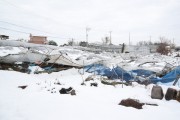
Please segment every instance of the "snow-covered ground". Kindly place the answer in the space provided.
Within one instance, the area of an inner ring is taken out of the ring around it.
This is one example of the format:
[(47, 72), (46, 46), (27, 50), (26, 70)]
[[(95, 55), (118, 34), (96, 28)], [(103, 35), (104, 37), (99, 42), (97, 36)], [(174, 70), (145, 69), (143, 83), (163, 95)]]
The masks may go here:
[[(39, 74), (29, 74), (12, 71), (0, 70), (0, 120), (85, 120), (116, 120), (123, 119), (130, 120), (134, 119), (143, 120), (151, 120), (155, 119), (170, 120), (179, 120), (180, 110), (180, 102), (173, 100), (167, 101), (163, 98), (163, 100), (151, 99), (151, 91), (153, 84), (146, 86), (135, 83), (131, 86), (119, 85), (113, 86), (101, 84), (101, 76), (94, 76), (94, 81), (85, 82), (85, 86), (80, 84), (89, 76), (94, 74), (90, 73), (80, 74), (78, 69), (72, 68), (67, 70), (56, 72), (49, 74), (45, 73)], [(139, 68), (157, 71), (161, 71), (167, 62), (175, 66), (179, 65), (179, 58), (175, 58), (174, 54), (170, 56), (162, 56), (155, 54), (146, 55), (146, 56), (138, 54), (134, 55), (128, 54), (116, 54), (106, 53), (96, 54), (67, 47), (57, 49), (66, 54), (72, 59), (82, 63), (83, 62), (89, 63), (98, 62), (105, 64), (110, 67), (119, 65), (126, 70), (131, 70)], [(118, 105), (122, 99), (126, 99), (128, 98), (138, 99), (140, 102), (147, 103), (154, 103), (159, 105), (157, 106), (144, 105), (141, 110), (130, 107), (126, 107)], [(0, 56), (2, 57), (11, 54), (17, 54), (27, 49), (20, 47), (16, 47), (0, 47)], [(62, 88), (68, 88), (71, 87), (76, 91), (76, 95), (72, 96), (69, 94), (60, 94), (59, 91)], [(161, 85), (165, 94), (168, 88), (173, 86)], [(90, 86), (90, 84), (95, 82), (98, 83), (98, 87)], [(28, 85), (25, 89), (18, 88), (18, 86), (23, 86)], [(178, 84), (175, 88), (180, 91), (180, 87)], [(153, 63), (142, 64), (149, 61)], [(62, 83), (60, 85), (56, 83)]]
[[(124, 119), (128, 120), (133, 119), (149, 120), (156, 119), (168, 120), (171, 119), (175, 120), (179, 120), (180, 108), (180, 103), (174, 100), (166, 101), (165, 99), (161, 100), (155, 100), (150, 97), (152, 85), (147, 86), (139, 85), (134, 83), (133, 86), (125, 86), (119, 85), (115, 87), (101, 84), (97, 76), (95, 81), (85, 82), (86, 86), (81, 85), (82, 81), (82, 77), (85, 78), (90, 74), (87, 73), (82, 76), (79, 74), (78, 69), (73, 68), (68, 70), (54, 73), (50, 74), (26, 74), (13, 71), (0, 71), (1, 76), (0, 81), (0, 120), (57, 120), (61, 119), (68, 120), (84, 120), (82, 119), (91, 120), (113, 120)], [(160, 106), (152, 106), (144, 105), (143, 109), (139, 110), (134, 108), (122, 106), (118, 105), (121, 100), (128, 98), (132, 98), (140, 100), (141, 102), (154, 103), (158, 104)], [(63, 87), (67, 88), (72, 86), (76, 91), (77, 96), (72, 96), (68, 94), (64, 95), (59, 93), (59, 90)], [(98, 82), (98, 87), (89, 86), (91, 82)], [(24, 85), (29, 86), (25, 89), (18, 88), (18, 87)], [(168, 86), (163, 86), (164, 94), (166, 91)], [(56, 82), (59, 82), (63, 85), (57, 85)]]

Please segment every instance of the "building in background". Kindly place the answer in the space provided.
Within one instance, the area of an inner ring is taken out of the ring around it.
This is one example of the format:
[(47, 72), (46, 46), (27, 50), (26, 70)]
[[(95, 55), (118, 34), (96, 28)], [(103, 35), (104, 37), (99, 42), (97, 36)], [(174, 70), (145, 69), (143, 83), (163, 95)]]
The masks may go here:
[(46, 36), (33, 36), (31, 33), (30, 36), (30, 40), (28, 41), (29, 43), (40, 44), (47, 44), (48, 43), (47, 38)]
[(125, 47), (125, 52), (128, 53), (135, 53), (133, 54), (140, 53), (146, 55), (152, 53), (156, 53), (157, 51), (157, 47), (159, 46), (155, 45), (139, 45), (141, 46), (133, 45), (128, 45), (126, 46)]

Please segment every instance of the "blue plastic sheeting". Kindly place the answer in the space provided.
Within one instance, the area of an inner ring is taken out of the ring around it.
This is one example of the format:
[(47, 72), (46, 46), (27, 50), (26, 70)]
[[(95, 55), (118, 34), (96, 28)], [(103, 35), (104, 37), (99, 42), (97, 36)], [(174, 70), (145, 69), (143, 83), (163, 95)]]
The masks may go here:
[(86, 72), (92, 73), (92, 72), (99, 75), (105, 75), (105, 70), (107, 74), (107, 71), (110, 71), (111, 69), (107, 67), (102, 64), (90, 64), (92, 65), (85, 66), (84, 69)]
[(110, 79), (119, 79), (123, 77), (123, 80), (128, 81), (134, 78), (133, 77), (133, 76), (123, 69), (119, 67), (118, 66), (112, 69), (111, 69), (107, 67), (102, 64), (90, 64), (92, 65), (85, 66), (84, 69), (86, 72), (94, 73), (98, 75), (106, 76)]
[(163, 83), (168, 83), (174, 81), (177, 77), (178, 76), (180, 75), (180, 66), (176, 67), (175, 69), (168, 73), (164, 76), (161, 78), (154, 78), (150, 80), (154, 83), (160, 82)]
[(136, 69), (138, 70), (132, 70), (131, 72), (136, 74), (138, 76), (144, 77), (148, 77), (156, 73), (153, 71), (141, 69)]

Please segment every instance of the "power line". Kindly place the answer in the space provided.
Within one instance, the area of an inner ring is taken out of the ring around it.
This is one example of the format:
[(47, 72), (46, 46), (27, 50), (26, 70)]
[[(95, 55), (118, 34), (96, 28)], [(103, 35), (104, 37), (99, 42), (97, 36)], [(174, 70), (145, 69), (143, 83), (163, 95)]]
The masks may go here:
[(23, 13), (25, 11), (37, 17), (37, 16), (42, 18), (46, 20), (48, 20), (46, 19), (53, 20), (48, 17), (43, 16), (36, 13), (32, 11), (25, 9), (24, 8), (14, 4), (15, 3), (12, 3), (6, 0), (1, 0), (12, 6), (19, 9), (23, 10)]
[[(19, 25), (13, 23), (2, 21), (0, 21), (0, 22), (12, 25), (14, 26), (23, 28), (28, 29), (39, 31), (45, 33), (52, 34), (56, 35), (53, 33), (48, 32), (44, 31), (41, 31), (41, 30), (29, 27), (27, 27)], [(67, 39), (67, 37), (63, 37), (53, 36), (49, 36), (55, 38)], [(15, 29), (15, 31), (16, 31), (16, 30)], [(68, 38), (69, 38), (69, 37), (68, 36)]]
[[(48, 32), (37, 29), (31, 27), (27, 27), (20, 25), (8, 22), (0, 20), (1, 23), (3, 23), (11, 25), (22, 28), (33, 30), (39, 31), (45, 33), (57, 35), (54, 33)], [(48, 35), (48, 37), (55, 38), (68, 39), (73, 37), (64, 37), (54, 36)], [(7, 28), (0, 27), (2, 28), (0, 29), (3, 29), (17, 32), (26, 33), (28, 32), (24, 32), (20, 31)], [(28, 34), (31, 33), (30, 31)]]
[[(15, 26), (23, 28), (28, 29), (34, 30), (46, 33), (50, 33), (48, 32), (39, 30), (34, 28), (28, 27), (23, 26), (12, 23), (3, 21), (0, 20), (1, 23), (9, 24)], [(51, 32), (50, 34), (52, 34)]]
[[(46, 20), (47, 22), (47, 20), (50, 21), (52, 22), (50, 23), (56, 23), (61, 25), (61, 23), (60, 22), (53, 19), (47, 16), (42, 15), (38, 14), (37, 13), (30, 10), (24, 8), (20, 6), (8, 1), (9, 0), (1, 0), (8, 4), (16, 8), (17, 8), (22, 11), (27, 13), (27, 12), (32, 15), (37, 17), (37, 16), (41, 18), (42, 19)], [(52, 34), (54, 33), (48, 33), (50, 32), (43, 31), (36, 29), (28, 27), (20, 26), (21, 25), (16, 25), (16, 26), (25, 28), (34, 30), (46, 33)], [(84, 29), (80, 27), (73, 27), (69, 25), (65, 26), (67, 27), (67, 26), (71, 27), (72, 30), (72, 28), (75, 29), (73, 28), (78, 29)], [(105, 32), (106, 31), (97, 28), (93, 28), (96, 29), (97, 31), (101, 31)], [(16, 24), (10, 23), (11, 25), (15, 25)], [(7, 24), (9, 23), (7, 22), (6, 22)], [(2, 22), (4, 22), (3, 20)], [(72, 38), (71, 36), (70, 38)]]
[[(6, 28), (0, 26), (0, 30), (1, 29), (12, 31), (22, 33), (26, 34), (30, 34), (30, 33), (17, 30)], [(54, 38), (67, 39), (69, 38), (64, 38), (52, 36), (48, 36), (46, 37)]]
[[(42, 18), (40, 19), (43, 19), (47, 21), (47, 20), (50, 21), (52, 22), (50, 23), (54, 23), (61, 24), (59, 22), (49, 17), (40, 15), (32, 11), (25, 9), (24, 8), (17, 5), (6, 0), (1, 0), (8, 4), (16, 8), (23, 10), (24, 13), (25, 11), (31, 14), (32, 15), (36, 16), (37, 18), (37, 16)], [(29, 27), (24, 27), (26, 26), (19, 25), (12, 23), (1, 21), (0, 22), (8, 23), (7, 24), (15, 25), (15, 26), (24, 28), (38, 31), (42, 32), (56, 35), (56, 34), (44, 31), (43, 31)], [(63, 37), (51, 36), (49, 37), (58, 38), (64, 39), (73, 38), (71, 37)], [(81, 29), (80, 27), (76, 27), (76, 28)], [(68, 26), (70, 27), (69, 24)], [(72, 27), (71, 28), (72, 30)]]
[[(50, 23), (56, 23), (61, 25), (63, 24), (58, 21), (54, 19), (51, 18), (53, 17), (43, 16), (45, 15), (36, 14), (38, 13), (24, 8), (19, 5), (13, 4), (15, 3), (10, 2), (7, 0), (1, 0), (8, 4), (14, 7), (20, 9), (18, 10), (22, 10), (22, 11), (27, 13), (27, 12), (32, 15), (37, 17), (37, 16), (41, 18), (42, 19), (46, 20), (47, 22), (47, 20), (52, 22)], [(72, 28), (75, 29), (84, 29), (84, 27), (79, 27), (75, 26), (77, 27), (67, 24), (66, 23), (66, 27), (70, 27), (72, 30)], [(94, 30), (104, 32), (108, 32), (108, 30), (104, 30), (97, 28), (93, 28)], [(38, 31), (40, 30), (35, 29)], [(65, 25), (64, 22), (63, 25)], [(48, 33), (50, 32), (45, 32)]]
[[(41, 18), (42, 19), (46, 20), (47, 22), (47, 20), (52, 22), (53, 23), (62, 24), (60, 22), (53, 19), (47, 16), (44, 16), (43, 14), (43, 16), (39, 14), (37, 14), (37, 13), (26, 9), (17, 5), (15, 5), (15, 4), (10, 2), (6, 0), (1, 0), (8, 4), (16, 8), (23, 10), (24, 13), (25, 11), (31, 14), (32, 15), (37, 17), (37, 16)], [(77, 27), (73, 27), (77, 29), (81, 29), (83, 28)], [(68, 26), (72, 28), (71, 26), (67, 25)], [(63, 25), (64, 25), (64, 24), (63, 23)]]
[[(11, 25), (22, 28), (33, 30), (38, 31), (44, 33), (52, 34), (56, 36), (47, 35), (50, 37), (55, 38), (63, 38), (61, 39), (73, 38), (71, 37), (60, 37), (54, 33), (49, 32), (45, 31), (44, 31), (30, 27), (27, 27), (20, 25), (8, 22), (0, 20), (1, 23), (3, 23)], [(4, 28), (7, 29), (9, 28)], [(17, 31), (16, 29), (15, 31)], [(29, 33), (31, 33), (30, 31)], [(12, 30), (12, 29), (11, 28), (11, 30)]]
[(29, 33), (20, 31), (7, 28), (1, 27), (0, 28), (1, 29), (12, 31), (22, 33), (27, 34), (31, 34)]
[[(50, 17), (38, 14), (35, 12), (31, 10), (26, 9), (17, 4), (17, 5), (13, 3), (8, 1), (9, 0), (2, 0), (2, 1), (11, 6), (18, 9), (19, 10), (21, 10), (18, 12), (23, 12), (27, 15), (28, 13), (28, 15), (30, 14), (34, 16), (39, 17), (44, 20), (49, 21), (51, 21), (51, 23), (57, 23), (56, 26), (57, 24), (61, 25), (63, 24), (58, 21), (54, 19), (53, 19)], [(53, 33), (52, 33), (36, 29), (31, 27), (27, 27), (20, 25), (15, 24), (13, 23), (2, 21), (0, 21), (1, 22), (12, 25), (23, 28), (28, 29), (39, 31), (45, 33), (52, 34), (56, 35)], [(72, 29), (83, 29), (82, 27), (78, 27), (72, 26), (67, 24), (66, 27), (70, 27)], [(67, 37), (66, 35), (66, 37), (50, 36), (48, 37), (57, 38), (66, 39), (71, 38), (73, 37)], [(106, 31), (97, 28), (93, 28), (97, 31), (101, 31), (104, 32)], [(87, 34), (85, 40), (88, 41)], [(18, 30), (13, 30), (16, 31)], [(63, 25), (65, 25), (64, 23)], [(23, 33), (22, 31), (21, 33)]]

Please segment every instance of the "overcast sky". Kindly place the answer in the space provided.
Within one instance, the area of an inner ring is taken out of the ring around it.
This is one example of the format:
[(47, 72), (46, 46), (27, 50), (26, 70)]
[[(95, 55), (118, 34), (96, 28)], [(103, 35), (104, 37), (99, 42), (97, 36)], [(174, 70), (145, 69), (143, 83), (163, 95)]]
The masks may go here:
[[(180, 0), (0, 0), (0, 34), (9, 35), (11, 39), (15, 39), (20, 38), (28, 39), (31, 32), (34, 35), (40, 35), (49, 36), (48, 39), (50, 40), (54, 40), (60, 44), (67, 42), (70, 38), (74, 38), (76, 42), (77, 41), (85, 41), (86, 37), (86, 26), (92, 29), (88, 32), (89, 38), (89, 42), (102, 42), (102, 38), (109, 35), (109, 31), (112, 31), (112, 43), (115, 44), (129, 43), (129, 32), (130, 34), (130, 39), (132, 44), (136, 44), (136, 42), (141, 41), (146, 41), (150, 40), (151, 35), (151, 41), (158, 41), (159, 37), (163, 36), (170, 40), (174, 41), (178, 45), (180, 45)], [(22, 26), (24, 27), (17, 27)], [(27, 27), (29, 28), (22, 28)]]

